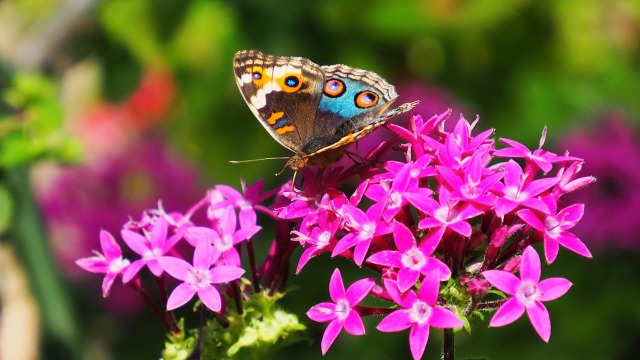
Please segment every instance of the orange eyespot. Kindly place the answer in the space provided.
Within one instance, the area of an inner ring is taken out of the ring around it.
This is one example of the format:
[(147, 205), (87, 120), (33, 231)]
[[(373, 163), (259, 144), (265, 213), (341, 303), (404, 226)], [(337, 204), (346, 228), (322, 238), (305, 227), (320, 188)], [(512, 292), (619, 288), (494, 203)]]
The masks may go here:
[(345, 86), (343, 81), (336, 79), (330, 79), (325, 82), (324, 89), (324, 94), (330, 97), (337, 97), (343, 94), (345, 90)]
[(302, 84), (302, 79), (300, 74), (292, 73), (288, 73), (278, 79), (278, 83), (282, 90), (288, 93), (292, 93), (297, 91), (301, 88)]
[(369, 108), (374, 106), (378, 103), (379, 97), (377, 94), (371, 91), (363, 91), (355, 95), (355, 101), (356, 105), (360, 108)]
[(246, 72), (251, 73), (251, 75), (253, 82), (258, 88), (262, 88), (266, 82), (270, 80), (268, 76), (265, 75), (265, 73), (264, 68), (263, 68), (259, 66), (254, 66), (251, 68), (247, 68)]

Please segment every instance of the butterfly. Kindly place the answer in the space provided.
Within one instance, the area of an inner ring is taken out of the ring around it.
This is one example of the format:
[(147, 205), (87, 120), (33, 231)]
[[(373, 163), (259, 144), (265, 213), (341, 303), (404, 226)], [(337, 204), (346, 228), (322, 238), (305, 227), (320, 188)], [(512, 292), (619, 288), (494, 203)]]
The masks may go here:
[(268, 55), (257, 50), (244, 50), (236, 53), (233, 60), (235, 78), (239, 89), (247, 105), (262, 125), (276, 141), (294, 153), (287, 162), (287, 166), (297, 171), (308, 165), (324, 167), (340, 159), (345, 148), (368, 134), (392, 117), (410, 111), (419, 101), (406, 103), (392, 110), (388, 110), (398, 95), (392, 85), (375, 73), (343, 65), (320, 66), (306, 58)]

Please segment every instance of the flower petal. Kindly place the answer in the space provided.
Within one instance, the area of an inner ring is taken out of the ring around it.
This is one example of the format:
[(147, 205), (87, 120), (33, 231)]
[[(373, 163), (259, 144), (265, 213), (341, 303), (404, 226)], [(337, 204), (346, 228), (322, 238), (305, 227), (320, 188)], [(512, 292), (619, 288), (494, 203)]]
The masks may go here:
[(323, 356), (327, 352), (329, 348), (332, 344), (339, 334), (343, 326), (343, 323), (337, 319), (335, 319), (329, 323), (323, 335), (321, 342), (321, 349)]
[(563, 232), (561, 236), (557, 238), (558, 243), (568, 249), (580, 255), (588, 258), (592, 258), (592, 255), (585, 244), (577, 237), (573, 234), (568, 232)]
[(570, 288), (573, 284), (568, 280), (563, 278), (559, 278), (549, 278), (542, 281), (537, 285), (538, 290), (542, 293), (538, 299), (540, 301), (547, 301), (554, 300), (564, 295)]
[(209, 270), (211, 277), (212, 283), (226, 283), (240, 278), (244, 274), (245, 270), (241, 268), (236, 266), (223, 265), (219, 265)]
[(393, 312), (388, 315), (378, 324), (377, 329), (382, 332), (395, 332), (404, 330), (412, 326), (412, 322), (407, 310), (401, 309)]
[(455, 328), (463, 326), (463, 321), (452, 311), (442, 307), (438, 306), (432, 308), (432, 313), (429, 322), (430, 326), (437, 328)]
[(221, 298), (219, 293), (217, 289), (213, 286), (208, 286), (197, 291), (198, 296), (204, 305), (208, 307), (211, 310), (218, 313), (221, 309)]
[(369, 278), (365, 278), (357, 281), (352, 284), (346, 291), (345, 296), (350, 306), (353, 307), (365, 298), (369, 293), (373, 287), (375, 283), (373, 279)]
[(100, 242), (102, 250), (104, 254), (107, 259), (111, 259), (121, 257), (122, 253), (121, 249), (114, 238), (109, 232), (105, 230), (100, 230)]
[(344, 322), (344, 327), (347, 333), (356, 336), (365, 335), (365, 329), (362, 320), (357, 312), (352, 309), (347, 316)]
[(527, 308), (527, 314), (534, 328), (541, 338), (546, 342), (548, 342), (550, 337), (551, 331), (551, 327), (549, 314), (545, 306), (540, 302), (536, 301), (534, 305)]
[(540, 259), (537, 253), (533, 247), (529, 246), (523, 251), (520, 266), (520, 278), (523, 280), (528, 280), (537, 283), (539, 282), (541, 273), (541, 266)]
[(517, 291), (518, 287), (520, 283), (520, 279), (513, 274), (509, 272), (500, 270), (488, 270), (481, 273), (489, 282), (493, 286), (504, 292), (509, 295), (514, 295)]
[(421, 359), (427, 344), (428, 339), (430, 331), (429, 325), (426, 323), (421, 325), (415, 324), (411, 328), (409, 337), (410, 349), (414, 360)]
[(184, 281), (189, 273), (193, 266), (182, 259), (169, 256), (165, 256), (158, 259), (158, 262), (163, 269), (170, 275), (176, 279)]
[(336, 318), (336, 312), (335, 314), (336, 304), (328, 302), (324, 302), (319, 304), (315, 305), (308, 310), (306, 314), (311, 320), (318, 322), (327, 322), (332, 320)]
[(498, 327), (506, 325), (511, 323), (520, 318), (525, 311), (525, 307), (521, 304), (514, 298), (510, 298), (500, 307), (494, 315), (490, 322), (490, 327)]
[(336, 268), (333, 273), (330, 280), (329, 289), (330, 296), (334, 303), (336, 303), (341, 300), (344, 299), (346, 294), (343, 281), (339, 269)]
[(192, 287), (188, 284), (182, 283), (175, 288), (169, 297), (167, 303), (167, 310), (172, 310), (177, 308), (183, 305), (189, 301), (196, 294)]

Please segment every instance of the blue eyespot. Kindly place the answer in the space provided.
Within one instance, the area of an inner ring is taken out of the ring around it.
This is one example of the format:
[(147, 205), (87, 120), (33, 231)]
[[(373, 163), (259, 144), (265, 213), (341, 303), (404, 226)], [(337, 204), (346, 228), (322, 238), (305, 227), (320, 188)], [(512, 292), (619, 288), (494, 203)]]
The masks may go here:
[(262, 76), (261, 72), (253, 72), (252, 75), (253, 79), (255, 80), (259, 80), (263, 77)]
[(297, 87), (299, 83), (299, 79), (297, 77), (293, 76), (288, 76), (285, 80), (285, 82), (286, 86), (291, 87)]

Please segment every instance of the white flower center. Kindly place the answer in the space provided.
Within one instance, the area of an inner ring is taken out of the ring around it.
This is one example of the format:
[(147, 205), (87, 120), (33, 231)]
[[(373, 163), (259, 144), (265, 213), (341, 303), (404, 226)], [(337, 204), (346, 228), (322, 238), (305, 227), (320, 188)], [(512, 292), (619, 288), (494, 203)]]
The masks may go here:
[(375, 229), (376, 227), (374, 222), (367, 222), (362, 226), (361, 233), (364, 237), (369, 239), (374, 237)]
[(185, 282), (189, 284), (197, 289), (201, 289), (207, 287), (211, 284), (210, 274), (208, 270), (192, 268), (187, 276)]
[(142, 255), (143, 259), (156, 259), (162, 256), (162, 249), (158, 248), (154, 248), (152, 249), (147, 251)]
[(401, 206), (402, 204), (402, 196), (400, 193), (393, 191), (390, 195), (388, 201), (388, 208), (397, 208)]
[(351, 309), (350, 308), (348, 301), (345, 299), (341, 299), (336, 303), (335, 312), (337, 318), (341, 320), (345, 319), (348, 315)]
[(220, 240), (220, 250), (224, 252), (225, 251), (229, 249), (233, 246), (233, 240), (232, 236), (226, 234), (222, 236)]
[(329, 242), (331, 238), (331, 233), (328, 231), (322, 231), (320, 235), (318, 236), (317, 241), (317, 245), (316, 243), (317, 248), (323, 248), (328, 245)]
[(130, 260), (119, 257), (109, 263), (109, 272), (114, 274), (118, 274), (119, 273), (130, 264)]
[(560, 236), (562, 231), (561, 225), (559, 221), (553, 217), (550, 216), (545, 219), (545, 223), (546, 233), (552, 238), (556, 238)]
[(403, 254), (401, 260), (404, 267), (409, 268), (415, 270), (419, 270), (424, 266), (426, 262), (426, 258), (420, 249), (414, 247)]
[(515, 296), (516, 296), (517, 300), (526, 307), (533, 305), (541, 295), (540, 291), (537, 288), (537, 284), (533, 282), (529, 281), (522, 281), (519, 286)]
[(412, 322), (415, 323), (422, 324), (427, 323), (432, 313), (432, 309), (429, 305), (422, 301), (418, 300), (412, 306), (409, 310), (409, 315)]

